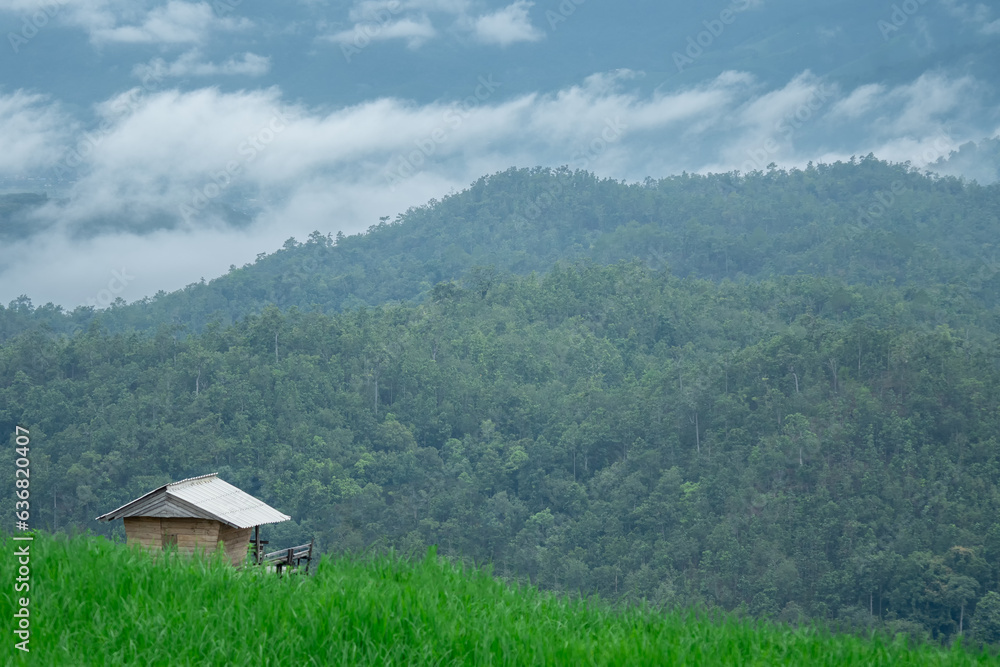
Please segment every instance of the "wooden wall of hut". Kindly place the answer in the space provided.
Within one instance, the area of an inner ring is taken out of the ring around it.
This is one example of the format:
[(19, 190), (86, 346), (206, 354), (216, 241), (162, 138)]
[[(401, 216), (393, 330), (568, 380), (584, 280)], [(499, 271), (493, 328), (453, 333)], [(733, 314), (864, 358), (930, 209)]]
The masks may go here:
[(163, 535), (160, 520), (159, 518), (145, 517), (126, 517), (124, 522), (128, 544), (138, 544), (149, 549), (162, 549), (163, 545)]
[(228, 558), (234, 566), (239, 566), (244, 563), (248, 553), (249, 545), (252, 529), (250, 528), (234, 528), (220, 523), (219, 540), (223, 543), (227, 559)]
[(213, 520), (185, 518), (125, 517), (124, 521), (128, 544), (138, 544), (148, 549), (159, 550), (175, 544), (179, 554), (192, 554), (197, 550), (204, 552), (213, 552), (219, 545), (220, 540), (227, 558), (234, 565), (238, 566), (243, 563), (248, 553), (249, 541), (252, 529), (233, 528)]

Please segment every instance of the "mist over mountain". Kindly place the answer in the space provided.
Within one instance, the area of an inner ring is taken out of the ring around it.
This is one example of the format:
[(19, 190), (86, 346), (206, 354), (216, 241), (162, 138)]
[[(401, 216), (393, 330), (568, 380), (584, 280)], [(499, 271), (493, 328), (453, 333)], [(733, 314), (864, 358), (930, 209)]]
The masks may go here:
[(1000, 182), (1000, 137), (976, 142), (969, 142), (960, 146), (957, 151), (953, 151), (946, 157), (942, 157), (928, 167), (938, 173), (961, 177), (985, 184)]
[(703, 176), (691, 174), (633, 185), (566, 169), (512, 169), (479, 179), (464, 191), (407, 211), (392, 222), (386, 217), (363, 233), (349, 236), (315, 231), (299, 241), (290, 237), (275, 254), (260, 253), (256, 260), (213, 280), (194, 283), (180, 291), (155, 295), (126, 306), (120, 296), (131, 275), (101, 292), (99, 302), (63, 315), (47, 308), (32, 317), (20, 306), (5, 309), (1, 336), (9, 337), (44, 320), (58, 332), (84, 328), (96, 317), (113, 330), (154, 330), (167, 323), (196, 332), (213, 320), (227, 325), (270, 305), (331, 313), (355, 307), (426, 300), (440, 283), (490, 281), (509, 274), (546, 273), (558, 262), (586, 260), (604, 263), (637, 259), (652, 269), (713, 280), (758, 280), (780, 275), (829, 276), (860, 284), (892, 283), (916, 290), (954, 290), (960, 283), (965, 297), (987, 308), (997, 305), (998, 264), (995, 239), (1000, 207), (1000, 185), (982, 186), (868, 158), (799, 169)]
[[(278, 8), (253, 0), (147, 2), (6, 0), (0, 3), (8, 65), (0, 78), (0, 191), (49, 194), (48, 203), (25, 214), (3, 237), (11, 251), (0, 260), (0, 302), (22, 295), (71, 308), (98, 300), (116, 271), (133, 277), (117, 296), (132, 301), (214, 277), (317, 229), (353, 233), (466, 187), (481, 176), (515, 167), (568, 167), (635, 184), (676, 174), (766, 170), (771, 163), (788, 168), (867, 155), (924, 168), (965, 145), (998, 135), (997, 69), (1000, 12), (984, 4), (926, 0), (882, 5), (850, 1), (811, 3), (808, 8), (789, 1), (740, 0), (710, 5), (641, 2), (622, 7), (589, 1), (495, 2), (406, 0), (290, 3)], [(983, 181), (989, 174), (964, 158), (947, 172)]]

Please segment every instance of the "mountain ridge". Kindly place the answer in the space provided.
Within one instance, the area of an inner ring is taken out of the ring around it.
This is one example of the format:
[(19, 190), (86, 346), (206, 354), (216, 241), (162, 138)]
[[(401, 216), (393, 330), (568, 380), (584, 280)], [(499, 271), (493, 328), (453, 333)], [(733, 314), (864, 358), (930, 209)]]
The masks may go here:
[[(312, 233), (303, 243), (289, 238), (283, 248), (213, 280), (127, 304), (119, 300), (104, 312), (81, 307), (69, 313), (52, 306), (43, 307), (41, 317), (54, 331), (80, 330), (96, 319), (113, 330), (154, 330), (162, 324), (198, 331), (212, 320), (228, 323), (271, 305), (335, 312), (349, 307), (424, 300), (439, 281), (462, 281), (473, 268), (521, 274), (547, 271), (556, 261), (589, 258), (604, 264), (636, 256), (651, 267), (713, 279), (752, 279), (782, 274), (811, 273), (840, 276), (850, 282), (871, 284), (885, 280), (925, 287), (959, 281), (986, 303), (995, 301), (990, 286), (999, 271), (991, 230), (1000, 215), (1000, 186), (968, 183), (954, 177), (923, 174), (908, 166), (879, 161), (871, 155), (845, 163), (810, 165), (805, 169), (755, 171), (749, 174), (687, 174), (630, 184), (566, 168), (513, 168), (478, 179), (465, 190), (408, 210), (391, 222), (386, 216), (361, 235)], [(0, 335), (11, 336), (33, 318), (25, 299), (0, 310)]]

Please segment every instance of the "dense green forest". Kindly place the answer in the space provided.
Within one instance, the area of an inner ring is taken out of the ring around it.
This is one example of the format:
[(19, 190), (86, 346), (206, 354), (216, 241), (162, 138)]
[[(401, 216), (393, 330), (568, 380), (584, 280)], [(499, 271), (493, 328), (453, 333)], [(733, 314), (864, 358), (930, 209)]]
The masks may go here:
[[(1000, 643), (1000, 346), (997, 338), (1000, 288), (991, 248), (1000, 225), (1000, 189), (933, 177), (868, 158), (856, 162), (747, 175), (683, 176), (631, 186), (564, 170), (510, 170), (355, 237), (314, 235), (207, 284), (99, 313), (13, 303), (0, 314), (0, 425), (31, 428), (35, 524), (50, 530), (100, 528), (92, 518), (168, 481), (213, 472), (295, 518), (270, 530), (275, 544), (316, 537), (325, 551), (395, 548), (417, 554), (436, 544), (443, 555), (492, 564), (497, 575), (557, 590), (670, 607), (699, 604), (798, 624), (809, 619), (950, 641), (958, 636)], [(13, 494), (4, 492), (0, 508), (13, 510)]]
[[(127, 306), (122, 302), (99, 316), (109, 331), (154, 330), (162, 323), (180, 324), (195, 332), (213, 320), (225, 325), (271, 305), (329, 312), (365, 305), (423, 301), (439, 282), (462, 279), (476, 266), (519, 274), (548, 271), (557, 260), (592, 259), (602, 264), (635, 257), (654, 270), (669, 269), (674, 275), (739, 280), (803, 274), (841, 278), (851, 283), (959, 284), (986, 306), (998, 305), (1000, 266), (996, 234), (1000, 212), (1000, 185), (980, 186), (953, 178), (924, 175), (904, 165), (892, 165), (870, 156), (847, 163), (811, 165), (805, 170), (771, 170), (746, 174), (683, 175), (631, 185), (567, 169), (513, 169), (480, 179), (466, 190), (404, 213), (391, 223), (386, 216), (364, 234), (350, 236), (314, 233), (303, 244), (289, 238), (281, 250), (209, 282), (197, 283), (175, 293), (163, 293)], [(56, 307), (32, 308), (27, 298), (0, 309), (0, 341), (45, 321), (53, 330), (67, 332), (86, 328), (97, 314), (85, 306), (69, 314)]]

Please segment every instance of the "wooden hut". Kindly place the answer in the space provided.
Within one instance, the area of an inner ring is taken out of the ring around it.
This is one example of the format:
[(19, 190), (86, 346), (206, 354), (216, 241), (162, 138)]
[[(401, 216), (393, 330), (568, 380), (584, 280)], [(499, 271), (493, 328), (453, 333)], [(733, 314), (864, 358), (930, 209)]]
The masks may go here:
[(289, 517), (217, 477), (217, 472), (167, 484), (148, 493), (107, 514), (97, 517), (100, 522), (123, 518), (128, 543), (136, 543), (150, 549), (162, 549), (175, 545), (178, 552), (190, 554), (198, 550), (212, 552), (221, 543), (227, 556), (235, 566), (242, 564), (246, 558), (252, 529), (256, 529), (258, 540), (260, 525), (289, 521)]

